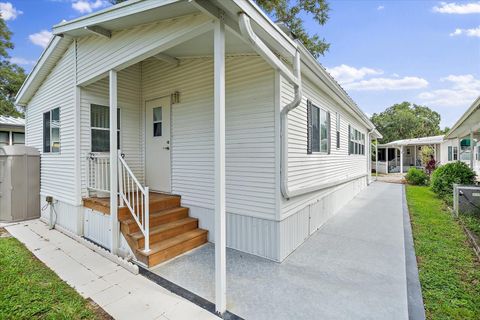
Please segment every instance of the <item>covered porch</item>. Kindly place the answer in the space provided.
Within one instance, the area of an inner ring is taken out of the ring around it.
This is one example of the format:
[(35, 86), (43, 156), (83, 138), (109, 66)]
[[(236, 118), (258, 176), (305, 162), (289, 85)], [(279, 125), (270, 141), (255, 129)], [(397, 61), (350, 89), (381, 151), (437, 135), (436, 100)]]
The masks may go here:
[(384, 144), (378, 145), (378, 159), (374, 167), (376, 167), (379, 173), (387, 174), (392, 173), (405, 173), (412, 167), (425, 170), (427, 164), (422, 153), (423, 147), (427, 147), (436, 162), (437, 166), (440, 164), (441, 154), (441, 145), (443, 140), (443, 136), (431, 136), (433, 137), (428, 137), (412, 139), (399, 140)]

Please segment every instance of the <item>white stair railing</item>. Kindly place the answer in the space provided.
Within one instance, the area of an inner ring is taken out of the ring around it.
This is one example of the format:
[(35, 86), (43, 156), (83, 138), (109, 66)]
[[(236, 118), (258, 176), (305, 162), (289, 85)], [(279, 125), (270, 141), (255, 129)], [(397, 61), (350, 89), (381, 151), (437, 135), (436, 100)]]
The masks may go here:
[(110, 192), (110, 158), (109, 154), (99, 153), (90, 153), (87, 158), (87, 189), (90, 191), (103, 192), (107, 193)]
[(145, 187), (140, 183), (131, 170), (124, 159), (120, 149), (118, 152), (118, 178), (119, 186), (120, 206), (126, 205), (143, 234), (145, 239), (144, 252), (150, 251), (149, 230), (149, 188), (145, 186)]

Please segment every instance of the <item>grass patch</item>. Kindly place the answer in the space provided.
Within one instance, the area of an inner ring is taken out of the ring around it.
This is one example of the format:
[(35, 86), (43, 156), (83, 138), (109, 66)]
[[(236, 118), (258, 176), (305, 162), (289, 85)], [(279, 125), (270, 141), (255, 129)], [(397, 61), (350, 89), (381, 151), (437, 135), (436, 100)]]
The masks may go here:
[(40, 261), (22, 244), (13, 237), (9, 237), (5, 230), (0, 229), (0, 319), (103, 319), (110, 318), (107, 314), (102, 314), (103, 310), (89, 301), (84, 299), (73, 289)]
[(478, 243), (480, 240), (480, 216), (477, 214), (473, 214), (461, 213), (460, 212), (459, 217), (467, 228), (474, 234)]
[(444, 202), (435, 195), (428, 187), (412, 186), (406, 186), (408, 205), (411, 217), (415, 248), (419, 269), (419, 273), (427, 319), (480, 319), (480, 266), (463, 230), (446, 208)]

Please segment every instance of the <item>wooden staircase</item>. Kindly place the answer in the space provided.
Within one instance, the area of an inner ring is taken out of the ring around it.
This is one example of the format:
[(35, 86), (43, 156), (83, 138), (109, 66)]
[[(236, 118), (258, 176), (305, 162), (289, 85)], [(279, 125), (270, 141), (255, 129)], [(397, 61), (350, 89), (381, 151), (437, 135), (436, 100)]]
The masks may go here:
[[(189, 209), (180, 205), (181, 197), (179, 196), (155, 193), (149, 193), (150, 225), (150, 252), (144, 252), (145, 238), (138, 225), (132, 216), (128, 208), (125, 207), (119, 208), (118, 216), (121, 231), (135, 255), (137, 260), (149, 267), (151, 267), (170, 259), (201, 245), (207, 242), (208, 231), (198, 228), (198, 219), (189, 217)], [(99, 210), (99, 200), (84, 199), (84, 206)]]

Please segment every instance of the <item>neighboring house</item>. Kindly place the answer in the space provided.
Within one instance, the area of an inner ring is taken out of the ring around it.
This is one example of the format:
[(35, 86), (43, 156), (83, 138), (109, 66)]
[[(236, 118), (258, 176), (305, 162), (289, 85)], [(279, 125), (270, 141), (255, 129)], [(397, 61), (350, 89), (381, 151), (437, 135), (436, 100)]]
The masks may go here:
[(22, 118), (13, 117), (9, 116), (4, 116), (0, 115), (0, 146), (11, 145), (16, 145), (21, 144), (22, 146), (25, 142), (25, 120)]
[(378, 162), (373, 164), (372, 167), (377, 168), (379, 173), (402, 173), (407, 172), (410, 167), (422, 168), (424, 169), (426, 164), (422, 162), (422, 156), (421, 151), (422, 147), (427, 146), (432, 148), (434, 153), (434, 158), (439, 165), (442, 159), (441, 155), (442, 153), (443, 135), (436, 136), (408, 139), (400, 140), (378, 145)]
[[(53, 27), (54, 36), (19, 92), (16, 103), (26, 108), (26, 142), (41, 151), (41, 202), (48, 196), (53, 196), (57, 224), (73, 233), (84, 236), (120, 255), (133, 254), (140, 263), (151, 266), (208, 241), (216, 242), (217, 282), (222, 283), (221, 270), (225, 270), (225, 246), (281, 262), (370, 182), (371, 139), (382, 138), (370, 120), (307, 50), (278, 27), (253, 2), (236, 0), (222, 1), (188, 1), (132, 0)], [(217, 310), (225, 309), (217, 300)], [(49, 209), (41, 214), (47, 220)]]
[(445, 136), (442, 146), (442, 161), (443, 163), (460, 160), (466, 163), (480, 176), (480, 145), (477, 144), (480, 139), (480, 95), (459, 119)]

